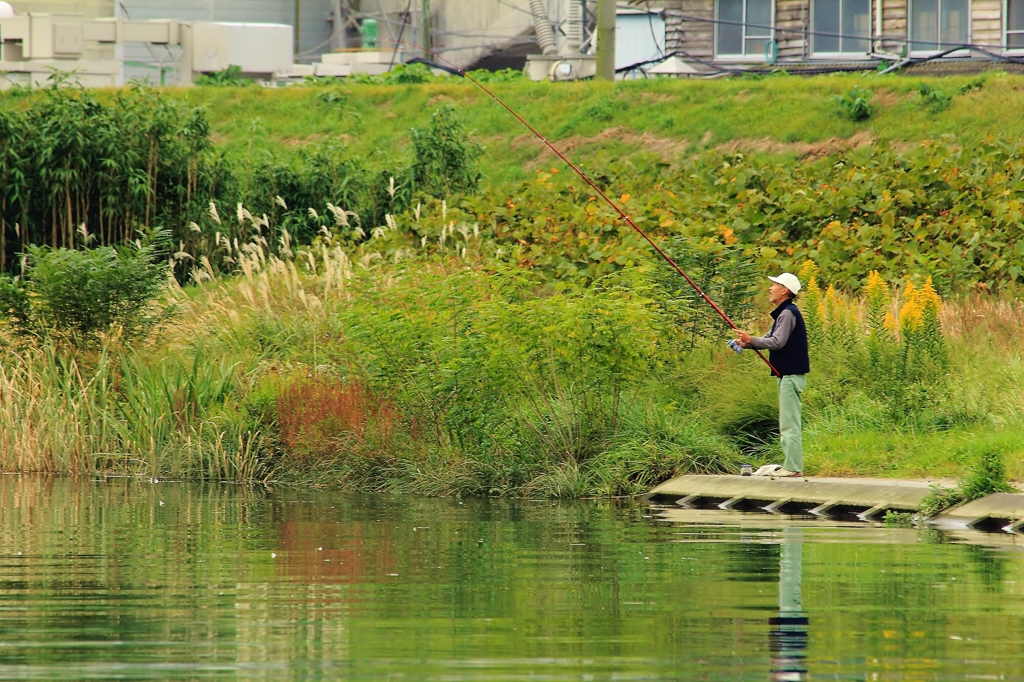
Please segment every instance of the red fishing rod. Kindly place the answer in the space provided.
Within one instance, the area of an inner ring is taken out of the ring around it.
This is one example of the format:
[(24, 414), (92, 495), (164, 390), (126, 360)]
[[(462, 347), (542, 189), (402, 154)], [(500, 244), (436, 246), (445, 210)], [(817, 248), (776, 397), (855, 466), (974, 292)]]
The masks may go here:
[[(595, 193), (614, 209), (625, 222), (650, 244), (654, 249), (714, 310), (733, 330), (740, 330), (728, 316), (649, 235), (636, 224), (627, 213), (612, 200), (579, 168), (519, 114), (492, 92), (483, 84), (456, 65), (437, 53), (412, 44), (389, 40), (397, 45), (401, 45), (426, 52), (443, 62), (476, 85), (514, 117), (587, 183)], [(759, 350), (749, 349), (754, 351), (760, 359), (764, 361), (775, 375), (781, 377), (780, 373)]]

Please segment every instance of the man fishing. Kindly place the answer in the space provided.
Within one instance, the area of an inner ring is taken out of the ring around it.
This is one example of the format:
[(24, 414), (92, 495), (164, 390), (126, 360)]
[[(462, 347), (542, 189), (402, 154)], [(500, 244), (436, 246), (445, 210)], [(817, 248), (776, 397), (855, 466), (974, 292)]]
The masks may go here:
[(782, 468), (764, 472), (773, 476), (784, 477), (801, 477), (803, 473), (801, 410), (801, 397), (806, 385), (806, 375), (810, 370), (806, 328), (803, 318), (794, 301), (801, 288), (801, 284), (797, 276), (787, 272), (775, 277), (770, 277), (769, 300), (776, 308), (770, 313), (774, 321), (769, 333), (762, 337), (754, 337), (745, 331), (737, 330), (739, 337), (732, 342), (742, 348), (770, 351), (769, 362), (777, 372), (778, 387), (780, 439), (785, 458)]

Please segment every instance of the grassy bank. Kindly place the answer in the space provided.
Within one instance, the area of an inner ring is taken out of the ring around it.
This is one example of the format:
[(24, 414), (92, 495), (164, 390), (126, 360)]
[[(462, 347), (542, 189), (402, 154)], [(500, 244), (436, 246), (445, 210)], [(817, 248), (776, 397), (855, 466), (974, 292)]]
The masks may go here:
[[(19, 282), (1, 281), (0, 466), (4, 471), (119, 472), (165, 477), (284, 481), (361, 490), (449, 494), (581, 496), (635, 494), (676, 473), (734, 471), (740, 462), (777, 462), (775, 383), (755, 358), (726, 350), (727, 329), (605, 208), (510, 125), (507, 114), (463, 83), (408, 87), (227, 88), (169, 92), (207, 108), (215, 146), (182, 158), (181, 168), (231, 168), (238, 193), (211, 206), (206, 195), (188, 194), (190, 214), (177, 220), (169, 247), (175, 279), (163, 294), (154, 335), (132, 340), (130, 324), (63, 330), (60, 311), (82, 311), (88, 302), (53, 305), (57, 289), (91, 291), (51, 267), (49, 285), (31, 274), (49, 251), (34, 250)], [(549, 121), (558, 138), (732, 316), (758, 332), (765, 327), (764, 272), (801, 268), (813, 353), (804, 424), (809, 475), (956, 476), (985, 452), (1002, 452), (1011, 476), (1024, 479), (1024, 366), (1016, 343), (1024, 323), (1016, 293), (1024, 277), (1024, 250), (1019, 249), (1024, 155), (1014, 141), (1021, 123), (1011, 115), (1024, 79), (993, 73), (982, 78), (929, 80), (871, 75), (619, 84), (499, 84), (503, 96), (538, 123)], [(872, 88), (875, 111), (865, 122), (846, 119), (834, 99), (855, 87)], [(90, 230), (72, 231), (69, 212), (63, 244), (90, 247)], [(941, 110), (921, 94), (928, 82), (950, 94)], [(95, 266), (152, 246), (105, 251)], [(139, 190), (139, 215), (157, 194)], [(4, 101), (16, 110), (32, 97)], [(57, 264), (75, 260), (57, 249)]]
[[(6, 337), (1, 418), (3, 469), (85, 473), (112, 470), (153, 476), (282, 481), (355, 490), (456, 494), (581, 496), (635, 494), (676, 473), (734, 471), (741, 461), (777, 461), (775, 383), (758, 360), (724, 349), (725, 335), (701, 309), (665, 294), (653, 262), (583, 285), (556, 284), (481, 252), (471, 234), (458, 258), (411, 253), (396, 263), (365, 249), (349, 252), (328, 243), (284, 259), (251, 253), (235, 277), (210, 277), (202, 286), (171, 290), (181, 316), (150, 343), (130, 350), (110, 340), (106, 348), (84, 353), (53, 342), (40, 348)], [(984, 296), (944, 302), (931, 323), (924, 293), (886, 287), (849, 296), (811, 290), (804, 299), (815, 344), (805, 412), (808, 474), (954, 478), (987, 449), (1004, 453), (1011, 477), (1024, 478), (1024, 369), (1013, 341), (1021, 331), (1024, 310), (1013, 299)], [(943, 327), (938, 351), (928, 344), (929, 323)], [(870, 326), (880, 304), (889, 315), (881, 328)], [(762, 309), (750, 309), (750, 325), (763, 325)]]
[[(976, 76), (935, 78), (869, 74), (812, 77), (779, 76), (701, 81), (632, 81), (611, 85), (595, 83), (499, 83), (488, 86), (549, 138), (585, 162), (642, 154), (673, 163), (690, 154), (711, 149), (748, 151), (792, 156), (821, 155), (870, 138), (912, 143), (949, 136), (970, 145), (1001, 134), (1016, 139), (1024, 135), (1024, 124), (1016, 113), (1024, 104), (1024, 76), (990, 73)], [(332, 86), (267, 90), (255, 88), (203, 88), (173, 91), (175, 96), (206, 108), (216, 144), (236, 160), (258, 160), (261, 153), (294, 154), (297, 150), (329, 141), (343, 142), (356, 156), (403, 155), (410, 127), (422, 125), (442, 102), (455, 105), (474, 138), (486, 146), (488, 152), (480, 161), (485, 183), (498, 184), (526, 179), (547, 154), (501, 107), (468, 82), (406, 86)], [(857, 87), (868, 91), (874, 110), (869, 119), (857, 122), (843, 115), (835, 100)], [(951, 96), (949, 108), (939, 111), (920, 93), (923, 85)]]
[[(711, 80), (643, 80), (616, 83), (493, 83), (487, 85), (553, 141), (583, 161), (641, 154), (673, 163), (690, 154), (713, 150), (816, 157), (876, 138), (909, 144), (948, 136), (972, 146), (993, 136), (1022, 137), (1024, 125), (1016, 114), (1024, 104), (1024, 75), (991, 72), (972, 76), (925, 77), (868, 73), (808, 77), (780, 75)], [(323, 85), (274, 89), (235, 87), (161, 88), (172, 101), (204, 108), (215, 146), (231, 161), (250, 166), (261, 163), (268, 155), (285, 158), (330, 142), (344, 145), (355, 157), (385, 162), (408, 153), (409, 128), (424, 126), (432, 112), (446, 102), (457, 108), (473, 138), (486, 146), (488, 153), (479, 161), (486, 183), (497, 185), (526, 179), (547, 154), (506, 112), (472, 84), (454, 77), (451, 82), (404, 85)], [(864, 90), (872, 104), (872, 116), (862, 121), (851, 120), (836, 101), (856, 89)], [(0, 107), (18, 110), (28, 107), (37, 94), (0, 92)], [(937, 108), (935, 97), (922, 95), (923, 88), (949, 99)], [(100, 101), (112, 101), (118, 93), (97, 91)]]

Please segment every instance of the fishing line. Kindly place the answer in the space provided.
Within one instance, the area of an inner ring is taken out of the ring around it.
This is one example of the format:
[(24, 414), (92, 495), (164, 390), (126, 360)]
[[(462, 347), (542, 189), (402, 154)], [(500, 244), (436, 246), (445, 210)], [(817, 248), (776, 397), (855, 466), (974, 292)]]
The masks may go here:
[[(693, 289), (734, 331), (740, 329), (729, 317), (646, 232), (639, 227), (626, 212), (611, 199), (580, 169), (518, 113), (493, 93), (486, 86), (440, 54), (409, 43), (399, 43), (411, 48), (425, 51), (447, 64), (476, 85), (513, 116), (535, 136), (539, 139), (559, 158), (582, 178), (592, 190), (617, 212), (620, 217), (624, 221), (651, 245), (654, 249)], [(751, 349), (759, 358), (765, 362), (775, 375), (781, 377), (781, 374), (759, 350)]]

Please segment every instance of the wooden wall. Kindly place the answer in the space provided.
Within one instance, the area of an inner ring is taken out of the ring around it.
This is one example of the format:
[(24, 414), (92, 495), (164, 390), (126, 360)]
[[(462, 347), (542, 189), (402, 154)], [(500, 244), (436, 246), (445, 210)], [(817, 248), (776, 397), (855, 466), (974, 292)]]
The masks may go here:
[[(714, 56), (714, 25), (710, 22), (715, 16), (714, 0), (685, 0), (677, 3), (666, 3), (665, 10), (663, 15), (666, 21), (666, 51), (670, 52), (679, 50), (700, 59), (710, 61)], [(683, 16), (697, 17), (708, 21), (683, 20)]]
[(883, 50), (887, 52), (899, 53), (908, 42), (908, 0), (882, 0), (882, 6), (883, 18), (882, 22)]
[(810, 26), (810, 7), (809, 0), (775, 0), (776, 6), (776, 39), (778, 47), (778, 62), (785, 62), (803, 61), (810, 54), (810, 47), (807, 34)]
[(1004, 4), (1002, 0), (972, 0), (971, 12), (972, 16), (972, 29), (971, 40), (972, 44), (984, 46), (989, 50), (995, 52), (1001, 51), (1001, 46), (1003, 42), (1003, 26), (1002, 17)]

